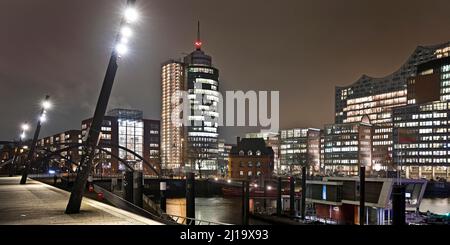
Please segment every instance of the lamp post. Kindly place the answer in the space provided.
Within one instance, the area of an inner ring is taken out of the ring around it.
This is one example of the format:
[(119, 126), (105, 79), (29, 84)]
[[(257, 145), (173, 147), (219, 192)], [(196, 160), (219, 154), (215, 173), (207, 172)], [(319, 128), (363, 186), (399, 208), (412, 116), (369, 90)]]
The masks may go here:
[(9, 177), (12, 177), (15, 173), (15, 167), (16, 163), (15, 163), (19, 153), (22, 143), (26, 137), (26, 133), (29, 129), (29, 127), (28, 123), (23, 123), (21, 126), (21, 131), (22, 129), (19, 139), (18, 144), (15, 149), (13, 159), (10, 165)]
[(127, 53), (128, 50), (127, 45), (129, 39), (132, 35), (131, 24), (137, 20), (138, 14), (135, 8), (135, 0), (127, 0), (127, 5), (124, 14), (120, 23), (120, 32), (116, 35), (115, 46), (112, 51), (108, 66), (98, 100), (91, 125), (89, 129), (88, 134), (83, 147), (84, 152), (77, 170), (77, 175), (65, 213), (68, 214), (75, 213), (79, 213), (83, 195), (86, 185), (87, 179), (92, 169), (92, 162), (95, 156), (95, 149), (99, 142), (102, 122), (106, 111), (110, 96), (118, 66), (118, 59)]
[(51, 105), (49, 98), (51, 96), (47, 95), (41, 105), (41, 109), (38, 120), (37, 119), (37, 124), (34, 135), (25, 163), (25, 167), (22, 173), (22, 177), (20, 183), (21, 184), (26, 184), (26, 182), (31, 162), (33, 157), (37, 142), (40, 132), (42, 122), (45, 122), (47, 118), (46, 113), (47, 115), (47, 110), (50, 109)]

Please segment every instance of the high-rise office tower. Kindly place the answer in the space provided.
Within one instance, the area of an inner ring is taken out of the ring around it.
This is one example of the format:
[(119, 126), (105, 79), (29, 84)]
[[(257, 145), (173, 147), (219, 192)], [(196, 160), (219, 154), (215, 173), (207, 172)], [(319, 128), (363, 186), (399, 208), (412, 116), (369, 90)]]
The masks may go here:
[(212, 58), (202, 51), (202, 42), (200, 38), (200, 25), (199, 23), (197, 39), (195, 42), (195, 50), (190, 54), (184, 58), (186, 79), (186, 87), (189, 97), (190, 108), (189, 123), (186, 129), (186, 162), (191, 169), (195, 169), (203, 172), (206, 174), (215, 174), (218, 168), (218, 125), (219, 115), (218, 108), (220, 102), (219, 83), (219, 71), (212, 66)]
[[(218, 108), (220, 100), (219, 87), (219, 71), (212, 66), (212, 59), (201, 49), (200, 28), (199, 29), (194, 51), (184, 58), (183, 62), (171, 60), (162, 65), (162, 110), (161, 133), (161, 159), (163, 168), (169, 171), (182, 170), (188, 171), (195, 170), (205, 173), (206, 175), (211, 173), (215, 174), (218, 168), (218, 123), (219, 117)], [(175, 94), (178, 91), (182, 91), (187, 92), (188, 98), (181, 97)], [(183, 111), (186, 107), (180, 105), (183, 103), (188, 103), (190, 107), (190, 111)]]
[(180, 101), (177, 100), (176, 92), (184, 90), (184, 64), (181, 62), (170, 60), (162, 65), (161, 83), (162, 88), (161, 133), (161, 162), (163, 171), (169, 171), (176, 169), (178, 169), (183, 166), (183, 128), (179, 121), (179, 117), (174, 116), (182, 113), (180, 108), (178, 106)]

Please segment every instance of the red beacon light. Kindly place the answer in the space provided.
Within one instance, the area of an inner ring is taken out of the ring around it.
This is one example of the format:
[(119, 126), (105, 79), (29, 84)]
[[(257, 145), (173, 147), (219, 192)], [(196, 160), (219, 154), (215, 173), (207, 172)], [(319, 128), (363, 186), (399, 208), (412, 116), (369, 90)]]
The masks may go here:
[(200, 40), (199, 40), (195, 41), (194, 45), (195, 43), (195, 48), (197, 49), (201, 49), (202, 43)]

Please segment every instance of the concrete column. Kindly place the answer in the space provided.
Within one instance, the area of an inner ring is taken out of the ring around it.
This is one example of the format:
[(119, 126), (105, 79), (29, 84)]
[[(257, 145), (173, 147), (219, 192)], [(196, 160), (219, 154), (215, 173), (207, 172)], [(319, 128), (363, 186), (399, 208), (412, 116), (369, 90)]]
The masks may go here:
[(418, 167), (418, 176), (420, 180), (422, 177), (422, 167)]
[(432, 166), (432, 178), (433, 180), (436, 179), (436, 172), (435, 174), (436, 167), (434, 166)]
[(406, 179), (409, 179), (410, 177), (410, 167), (408, 166), (406, 167), (405, 168), (405, 175)]
[(446, 167), (446, 178), (448, 181), (449, 175), (449, 167)]

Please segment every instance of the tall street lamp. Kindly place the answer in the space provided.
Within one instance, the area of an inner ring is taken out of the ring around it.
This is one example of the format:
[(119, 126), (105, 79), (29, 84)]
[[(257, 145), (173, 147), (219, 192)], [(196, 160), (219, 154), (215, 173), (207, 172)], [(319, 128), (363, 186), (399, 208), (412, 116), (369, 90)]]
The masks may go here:
[(95, 149), (99, 142), (100, 138), (100, 133), (104, 115), (106, 111), (118, 66), (117, 60), (127, 53), (128, 49), (127, 44), (130, 38), (133, 34), (131, 26), (138, 18), (138, 14), (135, 8), (135, 0), (127, 0), (127, 5), (120, 23), (120, 30), (116, 37), (115, 46), (112, 51), (109, 63), (97, 103), (93, 118), (86, 140), (83, 147), (83, 155), (80, 162), (80, 165), (77, 170), (77, 175), (70, 197), (68, 204), (65, 211), (66, 214), (79, 213), (83, 196), (85, 189), (87, 180), (92, 168), (95, 155)]
[(28, 123), (23, 123), (21, 126), (21, 131), (17, 145), (15, 148), (14, 155), (12, 161), (10, 165), (9, 177), (12, 177), (15, 173), (15, 168), (16, 162), (22, 143), (25, 139), (26, 137), (26, 133), (29, 129), (30, 127)]
[[(37, 124), (32, 142), (25, 163), (25, 167), (22, 173), (22, 177), (20, 183), (21, 184), (26, 184), (26, 182), (30, 166), (34, 153), (39, 135), (40, 134), (41, 124), (47, 120), (47, 110), (51, 108), (51, 104), (49, 99), (50, 97), (51, 96), (47, 95), (41, 105), (41, 109), (38, 120), (37, 119)], [(25, 134), (21, 135), (25, 137)], [(24, 127), (27, 128), (27, 126)]]

